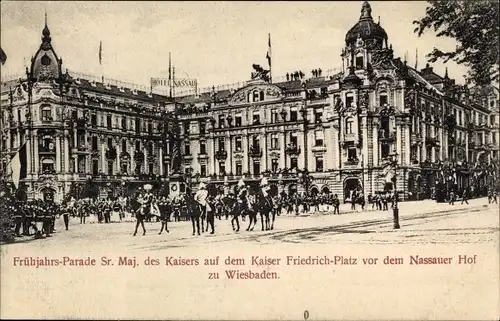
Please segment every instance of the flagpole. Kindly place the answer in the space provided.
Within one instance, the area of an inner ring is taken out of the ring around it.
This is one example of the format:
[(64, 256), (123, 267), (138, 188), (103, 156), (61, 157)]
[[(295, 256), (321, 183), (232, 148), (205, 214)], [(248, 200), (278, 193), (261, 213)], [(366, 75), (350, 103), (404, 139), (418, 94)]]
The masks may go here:
[(169, 77), (168, 79), (169, 93), (170, 98), (172, 98), (172, 73), (171, 58), (171, 54), (169, 51)]
[(100, 41), (99, 50), (99, 61), (101, 72), (101, 79), (103, 86), (104, 84), (104, 67), (102, 63), (102, 41)]

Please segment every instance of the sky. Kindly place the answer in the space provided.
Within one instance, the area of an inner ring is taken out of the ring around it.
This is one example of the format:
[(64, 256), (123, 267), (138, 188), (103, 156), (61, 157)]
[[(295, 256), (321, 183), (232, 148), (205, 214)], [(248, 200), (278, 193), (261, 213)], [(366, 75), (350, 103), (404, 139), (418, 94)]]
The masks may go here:
[[(249, 80), (254, 62), (267, 68), (266, 56), (268, 37), (271, 33), (273, 77), (283, 76), (288, 72), (301, 70), (309, 76), (312, 69), (341, 69), (342, 63), (340, 55), (345, 43), (345, 34), (359, 19), (362, 1), (340, 2), (120, 2), (116, 1), (82, 2), (49, 1), (43, 2), (1, 1), (0, 45), (9, 58), (1, 70), (3, 76), (22, 73), (26, 64), (36, 52), (40, 45), (46, 10), (54, 49), (59, 57), (63, 59), (63, 69), (144, 85), (148, 85), (151, 77), (168, 75), (168, 53), (171, 52), (177, 78), (186, 77), (197, 79), (200, 88)], [(414, 66), (418, 47), (418, 69), (424, 68), (427, 61), (425, 56), (435, 46), (446, 49), (455, 48), (454, 39), (437, 38), (431, 30), (419, 38), (415, 33), (412, 22), (425, 14), (426, 2), (416, 1), (370, 1), (375, 22), (380, 15), (381, 26), (385, 29), (396, 56), (402, 58), (407, 55), (409, 65)], [(448, 61), (449, 76), (456, 79), (457, 83), (464, 83), (465, 67)], [(445, 65), (436, 62), (433, 69), (444, 76)], [(99, 42), (102, 41), (102, 67), (98, 61)]]

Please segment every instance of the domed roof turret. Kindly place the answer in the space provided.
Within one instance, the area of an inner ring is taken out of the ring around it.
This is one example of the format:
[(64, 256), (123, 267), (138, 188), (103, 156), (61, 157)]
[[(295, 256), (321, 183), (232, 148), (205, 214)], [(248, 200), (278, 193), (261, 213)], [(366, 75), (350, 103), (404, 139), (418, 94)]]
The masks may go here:
[(31, 75), (32, 79), (39, 81), (43, 81), (55, 79), (59, 79), (61, 72), (61, 68), (62, 60), (58, 58), (52, 46), (51, 41), (50, 31), (47, 24), (47, 16), (45, 13), (45, 26), (42, 32), (42, 42), (39, 49), (35, 55), (32, 59), (31, 70)]
[(365, 1), (362, 6), (360, 20), (347, 32), (345, 40), (347, 45), (354, 43), (359, 37), (364, 40), (371, 39), (376, 39), (382, 42), (384, 39), (387, 40), (387, 35), (384, 29), (378, 24), (374, 22), (371, 13), (371, 7), (369, 3)]

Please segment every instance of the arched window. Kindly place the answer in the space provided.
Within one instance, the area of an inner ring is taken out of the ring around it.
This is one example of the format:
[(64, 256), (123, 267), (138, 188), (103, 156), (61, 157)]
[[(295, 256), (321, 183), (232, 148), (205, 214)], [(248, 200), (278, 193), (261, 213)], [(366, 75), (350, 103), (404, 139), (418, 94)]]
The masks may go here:
[(354, 129), (354, 121), (353, 117), (349, 117), (345, 119), (346, 126), (345, 133), (348, 134), (352, 134)]
[(384, 90), (380, 92), (379, 97), (380, 106), (384, 106), (388, 104), (388, 96), (387, 91)]
[(260, 101), (264, 101), (264, 91), (262, 91), (264, 90), (260, 91)]
[(44, 121), (52, 121), (52, 109), (50, 105), (42, 105), (41, 108), (41, 120)]

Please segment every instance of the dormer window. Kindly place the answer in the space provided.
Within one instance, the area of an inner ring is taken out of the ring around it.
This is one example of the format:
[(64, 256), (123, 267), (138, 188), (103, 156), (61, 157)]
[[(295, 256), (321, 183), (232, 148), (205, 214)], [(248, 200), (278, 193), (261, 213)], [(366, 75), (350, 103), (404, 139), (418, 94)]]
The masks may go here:
[(259, 100), (259, 91), (255, 90), (254, 92), (253, 90), (253, 102), (258, 102)]
[(346, 104), (345, 104), (347, 108), (352, 107), (354, 100), (353, 94), (351, 93), (346, 95)]
[(51, 64), (51, 60), (45, 53), (43, 57), (42, 55), (41, 62), (41, 64), (45, 66), (47, 66)]

